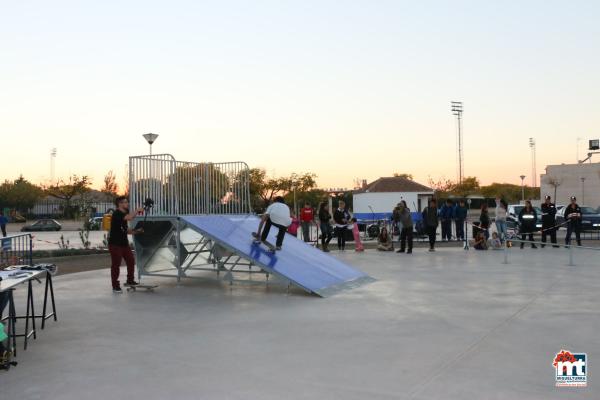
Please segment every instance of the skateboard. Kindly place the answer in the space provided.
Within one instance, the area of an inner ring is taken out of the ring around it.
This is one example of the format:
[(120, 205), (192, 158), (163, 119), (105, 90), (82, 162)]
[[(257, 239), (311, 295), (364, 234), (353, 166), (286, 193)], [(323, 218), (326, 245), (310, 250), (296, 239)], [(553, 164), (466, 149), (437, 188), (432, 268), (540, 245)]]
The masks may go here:
[(267, 247), (269, 252), (275, 253), (277, 251), (275, 246), (271, 243), (265, 240), (265, 241), (260, 240), (256, 232), (252, 232), (252, 236), (254, 239), (254, 243), (257, 244), (263, 244)]
[(127, 292), (133, 291), (136, 292), (138, 288), (139, 289), (144, 289), (147, 291), (155, 291), (153, 290), (159, 286), (157, 285), (149, 285), (137, 284), (139, 285), (135, 285), (127, 286)]

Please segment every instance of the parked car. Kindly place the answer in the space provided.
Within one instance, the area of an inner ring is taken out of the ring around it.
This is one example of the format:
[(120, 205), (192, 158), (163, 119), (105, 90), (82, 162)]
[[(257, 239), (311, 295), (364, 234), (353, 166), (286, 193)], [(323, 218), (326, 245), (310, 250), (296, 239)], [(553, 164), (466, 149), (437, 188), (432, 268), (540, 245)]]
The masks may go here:
[(22, 227), (21, 231), (25, 232), (34, 231), (59, 231), (63, 228), (60, 223), (53, 219), (40, 219), (34, 223), (26, 226)]
[[(600, 213), (595, 209), (591, 207), (587, 206), (580, 206), (582, 213), (582, 231), (587, 231), (600, 230)], [(564, 215), (565, 207), (558, 211), (556, 217), (556, 224), (558, 225), (564, 223), (565, 219)], [(566, 228), (566, 224), (562, 226)]]
[(94, 218), (90, 218), (88, 222), (89, 230), (101, 230), (103, 217), (92, 217)]
[[(524, 207), (524, 205), (509, 205), (507, 212), (507, 228), (516, 230), (514, 231), (519, 233), (520, 229), (520, 224), (518, 218), (521, 211)], [(541, 230), (542, 226), (542, 210), (538, 207), (534, 207), (537, 214), (536, 225), (536, 231)]]

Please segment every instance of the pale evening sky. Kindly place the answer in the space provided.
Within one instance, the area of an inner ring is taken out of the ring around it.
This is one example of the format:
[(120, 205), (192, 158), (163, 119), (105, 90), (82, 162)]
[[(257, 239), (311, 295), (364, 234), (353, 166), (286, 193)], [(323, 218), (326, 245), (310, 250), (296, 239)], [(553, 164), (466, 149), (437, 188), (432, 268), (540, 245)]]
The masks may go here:
[[(465, 172), (487, 183), (497, 181), (519, 182), (519, 174), (531, 175), (528, 137), (537, 138), (538, 173), (548, 164), (576, 161), (576, 138), (600, 138), (600, 2), (594, 1), (269, 1), (50, 1), (0, 1), (0, 145), (2, 149), (0, 179), (14, 179), (20, 174), (36, 182), (49, 179), (51, 147), (57, 147), (56, 174), (62, 177), (72, 173), (91, 175), (96, 187), (111, 168), (122, 178), (128, 155), (148, 152), (141, 135), (149, 131), (161, 134), (153, 149), (189, 161), (245, 161), (270, 173), (316, 172), (320, 186), (351, 187), (355, 178), (375, 179), (397, 171), (411, 173), (424, 184), (430, 176), (456, 178), (455, 127), (449, 101), (464, 101)], [(588, 143), (581, 142), (581, 155)]]

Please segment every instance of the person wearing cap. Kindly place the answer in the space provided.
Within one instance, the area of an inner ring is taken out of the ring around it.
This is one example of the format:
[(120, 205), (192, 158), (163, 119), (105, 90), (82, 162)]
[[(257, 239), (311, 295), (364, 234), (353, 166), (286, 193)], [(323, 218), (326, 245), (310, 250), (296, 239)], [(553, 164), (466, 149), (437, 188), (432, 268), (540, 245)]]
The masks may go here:
[(520, 247), (523, 250), (525, 242), (527, 235), (531, 244), (531, 248), (537, 248), (534, 241), (533, 233), (536, 227), (537, 213), (530, 200), (525, 201), (525, 207), (521, 210), (518, 217), (520, 225), (521, 239), (522, 241)]
[(581, 229), (582, 213), (581, 209), (577, 203), (576, 197), (572, 196), (570, 199), (570, 204), (566, 207), (564, 212), (565, 220), (568, 221), (567, 227), (567, 231), (565, 239), (565, 244), (570, 245), (572, 233), (575, 233), (577, 245), (581, 247), (581, 239), (580, 235)]
[[(555, 205), (551, 200), (551, 196), (547, 195), (546, 194), (544, 203), (541, 205), (542, 215), (542, 231), (541, 242), (546, 243), (548, 234), (550, 236), (550, 240), (554, 247), (559, 247), (555, 245), (557, 243), (556, 232), (555, 223), (556, 225), (556, 213), (557, 211)], [(546, 244), (542, 244), (542, 248), (544, 248)]]

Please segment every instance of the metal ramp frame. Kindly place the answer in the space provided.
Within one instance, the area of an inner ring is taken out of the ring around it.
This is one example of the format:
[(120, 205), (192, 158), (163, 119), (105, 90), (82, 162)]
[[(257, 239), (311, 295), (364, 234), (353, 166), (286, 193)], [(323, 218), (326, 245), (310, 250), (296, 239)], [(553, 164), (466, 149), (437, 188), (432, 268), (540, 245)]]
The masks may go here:
[[(288, 287), (297, 286), (308, 292), (324, 297), (373, 281), (374, 279), (359, 271), (291, 236), (286, 237), (283, 251), (275, 254), (270, 253), (260, 245), (253, 245), (248, 228), (258, 223), (258, 218), (250, 215), (205, 215), (201, 216), (159, 216), (149, 217), (144, 226), (145, 234), (134, 237), (139, 277), (145, 275), (181, 278), (185, 277), (223, 280), (231, 284), (235, 282), (266, 283), (272, 275), (275, 281)], [(318, 260), (319, 268), (311, 264), (299, 265), (297, 256), (286, 254), (286, 246), (301, 252), (310, 254)], [(215, 224), (237, 232), (228, 240), (223, 238), (222, 231)], [(289, 262), (283, 268), (280, 267), (286, 258)], [(254, 276), (261, 276), (265, 279), (255, 280)], [(140, 219), (136, 219), (136, 226), (142, 223)], [(290, 262), (298, 264), (296, 269)]]

